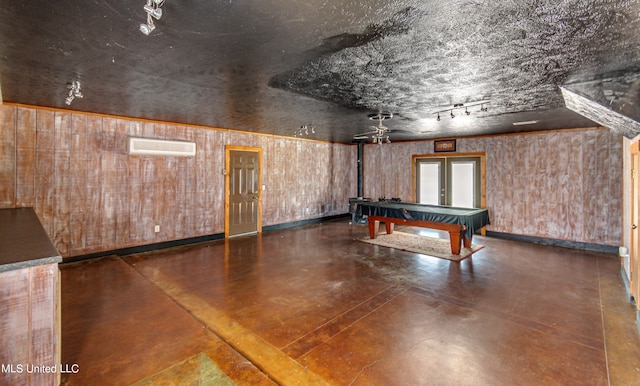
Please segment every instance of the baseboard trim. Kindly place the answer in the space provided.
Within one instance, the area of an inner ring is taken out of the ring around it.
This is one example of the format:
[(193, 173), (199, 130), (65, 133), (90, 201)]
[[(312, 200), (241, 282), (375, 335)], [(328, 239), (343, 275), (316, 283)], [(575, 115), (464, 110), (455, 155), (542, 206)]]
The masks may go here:
[[(142, 245), (113, 250), (105, 251), (82, 255), (75, 256), (64, 258), (61, 264), (71, 263), (109, 256), (124, 256), (152, 251), (169, 248), (182, 246), (224, 239), (224, 233), (217, 233), (208, 235), (162, 242)], [(263, 232), (286, 229), (316, 223), (350, 217), (348, 213), (336, 215), (298, 221), (287, 223), (272, 225), (263, 227)]]
[(485, 235), (492, 237), (518, 241), (523, 241), (533, 243), (553, 246), (597, 252), (609, 253), (617, 256), (619, 250), (619, 246), (612, 246), (590, 243), (577, 242), (571, 241), (522, 235), (491, 231), (487, 231)]
[(629, 300), (633, 302), (633, 297), (631, 293), (630, 283), (625, 270), (624, 265), (623, 267), (621, 263), (620, 275), (621, 273), (621, 278), (625, 287), (625, 289), (628, 295), (629, 295)]
[(286, 223), (267, 226), (263, 227), (263, 232), (268, 231), (280, 230), (285, 229), (292, 228), (300, 226), (308, 225), (316, 223), (330, 221), (345, 218), (350, 218), (351, 216), (347, 213), (344, 214), (328, 216), (317, 218), (298, 221)]
[(219, 234), (214, 234), (190, 238), (162, 242), (142, 245), (131, 247), (94, 253), (64, 258), (62, 264), (75, 262), (98, 258), (109, 256), (123, 256), (163, 249), (187, 245), (222, 239), (224, 239), (224, 233), (217, 233)]

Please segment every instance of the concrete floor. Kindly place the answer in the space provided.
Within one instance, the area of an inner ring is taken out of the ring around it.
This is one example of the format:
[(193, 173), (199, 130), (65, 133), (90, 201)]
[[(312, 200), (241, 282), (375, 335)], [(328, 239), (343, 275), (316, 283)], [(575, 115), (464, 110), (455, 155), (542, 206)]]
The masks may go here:
[[(366, 225), (349, 225), (346, 219), (279, 231), (118, 258), (112, 257), (62, 265), (62, 363), (78, 365), (78, 373), (62, 375), (64, 385), (195, 384), (207, 377), (203, 384), (462, 385), (623, 385), (640, 384), (640, 338), (635, 322), (635, 311), (622, 282), (617, 256), (476, 236), (473, 241), (486, 247), (459, 263), (355, 241), (368, 235)], [(396, 227), (402, 231), (447, 237), (441, 233), (422, 229)]]

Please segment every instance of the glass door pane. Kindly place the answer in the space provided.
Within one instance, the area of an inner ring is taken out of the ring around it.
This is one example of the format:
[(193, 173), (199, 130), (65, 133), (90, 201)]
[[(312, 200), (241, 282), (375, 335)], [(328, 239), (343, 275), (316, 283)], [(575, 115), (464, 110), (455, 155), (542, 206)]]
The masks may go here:
[(440, 192), (442, 188), (440, 184), (440, 178), (442, 171), (441, 162), (418, 162), (418, 178), (419, 182), (418, 189), (418, 202), (421, 204), (440, 205)]
[(476, 163), (472, 161), (452, 161), (450, 169), (451, 191), (451, 206), (469, 208), (475, 207), (474, 197), (475, 199), (475, 187), (476, 183), (475, 178), (475, 169)]
[(468, 208), (478, 208), (481, 204), (481, 157), (430, 157), (416, 160), (416, 199), (418, 203), (434, 205), (444, 205)]

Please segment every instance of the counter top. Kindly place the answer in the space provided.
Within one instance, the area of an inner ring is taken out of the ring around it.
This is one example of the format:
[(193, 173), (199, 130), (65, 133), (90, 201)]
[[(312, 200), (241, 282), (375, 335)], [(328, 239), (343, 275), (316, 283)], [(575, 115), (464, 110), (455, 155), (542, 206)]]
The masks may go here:
[(0, 209), (0, 272), (62, 262), (62, 258), (49, 238), (33, 208), (19, 208), (15, 209)]

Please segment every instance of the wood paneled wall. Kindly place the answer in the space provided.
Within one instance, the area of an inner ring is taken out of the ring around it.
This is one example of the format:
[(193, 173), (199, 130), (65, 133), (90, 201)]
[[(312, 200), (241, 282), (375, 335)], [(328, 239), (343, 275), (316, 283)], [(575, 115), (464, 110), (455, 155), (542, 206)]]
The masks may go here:
[(59, 385), (60, 381), (60, 306), (59, 275), (58, 264), (48, 264), (7, 271), (0, 273), (0, 330), (2, 334), (2, 343), (0, 347), (0, 365), (10, 366), (9, 371), (0, 371), (0, 385)]
[[(357, 150), (355, 146), (236, 132), (231, 131), (78, 113), (4, 104), (0, 108), (0, 208), (33, 206), (62, 257), (68, 257), (172, 240), (224, 233), (224, 193), (225, 145), (261, 147), (263, 151), (263, 226), (280, 224), (346, 213), (348, 209), (348, 198), (356, 195), (356, 168)], [(153, 138), (196, 141), (198, 150), (195, 158), (138, 156), (127, 156), (127, 139), (129, 135)], [(154, 225), (160, 225), (161, 232), (154, 233)]]
[[(491, 223), (487, 230), (530, 236), (615, 246), (622, 245), (623, 192), (623, 160), (622, 137), (604, 128), (586, 129), (457, 139), (457, 153), (485, 152), (486, 156), (486, 206), (489, 210)], [(410, 201), (412, 197), (411, 161), (414, 154), (433, 154), (433, 141), (420, 141), (364, 146), (364, 196), (376, 199), (380, 197), (399, 197), (404, 201)]]

